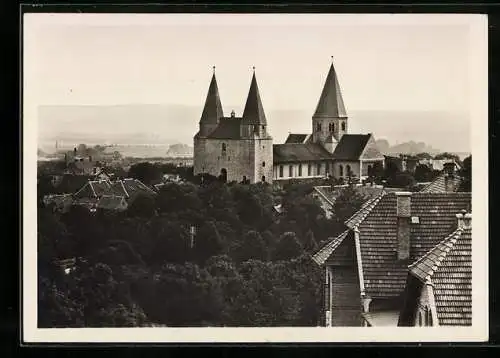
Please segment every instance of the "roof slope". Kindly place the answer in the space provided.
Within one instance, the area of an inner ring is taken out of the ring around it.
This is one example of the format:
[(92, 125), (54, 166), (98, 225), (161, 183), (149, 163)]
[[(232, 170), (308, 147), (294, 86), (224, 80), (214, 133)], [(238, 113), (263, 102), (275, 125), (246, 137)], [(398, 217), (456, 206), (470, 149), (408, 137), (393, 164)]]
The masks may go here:
[(341, 138), (335, 149), (333, 153), (333, 158), (339, 160), (358, 160), (362, 154), (370, 138), (370, 134), (362, 135), (364, 134), (344, 134)]
[(323, 89), (314, 114), (314, 117), (347, 117), (347, 113), (344, 104), (338, 79), (336, 72), (332, 63), (329, 70)]
[(472, 255), (471, 228), (460, 228), (447, 237), (416, 262), (410, 266), (410, 273), (419, 279), (423, 282), (430, 281), (433, 285), (438, 319), (441, 326), (457, 326), (471, 325), (472, 317)]
[[(437, 193), (442, 192), (446, 192), (446, 184), (445, 184), (447, 173), (444, 172), (439, 175), (430, 183), (421, 190), (421, 192), (433, 192)], [(461, 183), (462, 185), (463, 178), (456, 174), (451, 177), (447, 179), (451, 181), (451, 188), (454, 193), (459, 190)]]
[(97, 208), (109, 210), (116, 210), (121, 209), (127, 204), (122, 201), (124, 201), (124, 197), (122, 196), (108, 195), (103, 195), (99, 200), (97, 203)]
[(240, 130), (241, 118), (223, 118), (219, 123), (219, 124), (213, 132), (208, 135), (208, 138), (217, 139), (240, 139)]
[(201, 117), (200, 123), (209, 123), (216, 124), (219, 118), (223, 117), (223, 111), (218, 89), (215, 73), (214, 73), (211, 80), (208, 91), (205, 103)]
[(313, 261), (314, 261), (319, 265), (323, 265), (330, 256), (349, 234), (349, 230), (347, 230), (342, 233), (336, 237), (327, 242), (323, 247), (318, 250), (316, 254), (312, 256)]
[[(362, 261), (362, 266), (365, 282), (365, 292), (373, 298), (386, 298), (399, 296), (403, 292), (407, 275), (407, 264), (396, 260), (397, 234), (396, 196), (393, 192), (383, 196), (377, 204), (358, 226), (360, 232), (359, 236)], [(413, 193), (411, 197), (411, 215), (419, 218), (419, 224), (411, 224), (410, 233), (410, 263), (421, 257), (441, 241), (443, 237), (454, 231), (457, 225), (456, 213), (470, 209), (471, 193)]]
[(308, 136), (308, 134), (294, 134), (290, 133), (287, 138), (285, 142), (285, 144), (294, 143), (304, 143)]
[(248, 95), (245, 107), (243, 113), (243, 122), (246, 124), (251, 124), (266, 125), (267, 123), (266, 117), (263, 108), (256, 79), (255, 73), (254, 71)]
[(332, 158), (330, 153), (319, 144), (313, 143), (304, 144), (294, 143), (290, 143), (286, 144), (277, 144), (273, 145), (273, 163), (289, 163), (310, 161), (314, 161), (331, 160)]

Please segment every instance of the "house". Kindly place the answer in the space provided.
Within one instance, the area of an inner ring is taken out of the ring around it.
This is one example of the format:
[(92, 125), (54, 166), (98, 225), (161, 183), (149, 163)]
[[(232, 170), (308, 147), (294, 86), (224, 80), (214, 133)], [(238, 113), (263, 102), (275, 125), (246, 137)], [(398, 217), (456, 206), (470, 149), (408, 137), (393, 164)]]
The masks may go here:
[(455, 170), (460, 170), (461, 168), (460, 164), (455, 161), (456, 160), (448, 159), (423, 159), (419, 161), (419, 164), (427, 165), (430, 169), (438, 171), (442, 171), (447, 163), (453, 163)]
[(63, 213), (68, 212), (70, 208), (73, 203), (73, 199), (71, 195), (72, 194), (58, 194), (56, 195), (48, 195), (44, 196), (43, 201), (43, 203), (47, 206), (49, 206), (53, 205), (53, 210), (56, 211)]
[(353, 178), (360, 182), (369, 176), (371, 169), (378, 164), (383, 167), (384, 163), (384, 157), (377, 147), (373, 134), (349, 134), (348, 129), (348, 117), (342, 96), (337, 74), (332, 62), (315, 111), (312, 117), (312, 130), (310, 134), (304, 134), (290, 133), (284, 143), (273, 145), (273, 181), (286, 181), (298, 179), (325, 178), (331, 177), (344, 179)]
[(403, 172), (408, 171), (406, 172), (414, 173), (419, 162), (417, 158), (406, 155), (400, 154), (398, 157), (386, 155), (384, 156), (385, 160), (385, 167), (392, 165), (396, 167), (398, 171)]
[(96, 208), (99, 209), (103, 210), (116, 211), (124, 211), (128, 208), (128, 204), (124, 196), (112, 195), (103, 195), (97, 202)]
[(470, 326), (472, 322), (472, 240), (471, 225), (472, 215), (468, 213), (458, 213), (457, 218), (458, 222), (457, 229), (445, 238), (409, 267), (408, 277), (406, 287), (404, 304), (399, 317), (398, 326)]
[(419, 191), (424, 192), (455, 192), (459, 191), (462, 184), (464, 180), (462, 176), (456, 172), (457, 167), (455, 162), (449, 162), (444, 164), (442, 172), (431, 182), (425, 186)]
[(408, 270), (408, 266), (415, 262), (457, 229), (456, 214), (464, 210), (470, 210), (471, 202), (471, 193), (436, 193), (384, 192), (366, 202), (359, 211), (346, 221), (346, 230), (328, 242), (313, 255), (312, 259), (325, 270), (325, 326), (397, 326), (404, 299), (404, 293)]

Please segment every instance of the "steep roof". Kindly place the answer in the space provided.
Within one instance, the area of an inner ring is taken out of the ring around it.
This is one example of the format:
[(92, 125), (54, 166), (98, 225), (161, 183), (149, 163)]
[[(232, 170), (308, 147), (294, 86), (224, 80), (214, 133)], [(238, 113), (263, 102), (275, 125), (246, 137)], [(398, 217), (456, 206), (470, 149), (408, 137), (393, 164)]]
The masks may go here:
[(218, 126), (216, 128), (208, 137), (214, 139), (240, 139), (240, 132), (241, 118), (225, 118), (220, 121)]
[(243, 113), (243, 122), (247, 124), (267, 125), (267, 122), (260, 96), (255, 73), (254, 71), (248, 95), (245, 107)]
[(472, 257), (471, 228), (459, 228), (439, 243), (421, 258), (409, 267), (411, 275), (415, 276), (424, 283), (428, 281), (433, 284), (436, 307), (439, 325), (444, 326), (456, 326), (471, 325), (472, 317)]
[(214, 71), (209, 87), (205, 103), (201, 117), (200, 123), (216, 123), (219, 118), (223, 117), (223, 111), (218, 89), (215, 73)]
[(287, 138), (285, 142), (285, 144), (294, 143), (304, 143), (308, 136), (308, 134), (294, 134), (290, 133)]
[[(362, 266), (366, 294), (374, 298), (382, 298), (397, 297), (403, 292), (407, 275), (407, 264), (396, 259), (397, 235), (396, 194), (390, 193), (383, 196), (377, 204), (358, 226)], [(469, 209), (471, 201), (471, 193), (418, 193), (411, 194), (411, 215), (419, 218), (419, 223), (411, 224), (410, 235), (410, 263), (421, 257), (441, 241), (443, 237), (454, 231), (457, 226), (456, 213)]]
[(298, 143), (290, 143), (286, 144), (277, 144), (273, 145), (273, 163), (289, 163), (311, 161), (331, 160), (332, 158), (330, 153), (319, 144), (313, 143), (304, 144)]
[(322, 247), (318, 250), (316, 254), (312, 256), (313, 261), (319, 265), (323, 265), (330, 256), (349, 234), (349, 230), (346, 230), (336, 237), (330, 240)]
[(369, 134), (364, 135), (362, 134), (344, 134), (341, 138), (334, 151), (332, 155), (334, 159), (341, 160), (359, 160), (359, 159), (369, 140), (371, 135)]
[(420, 192), (435, 192), (437, 193), (442, 192), (446, 192), (446, 180), (451, 180), (451, 188), (453, 192), (458, 191), (462, 183), (463, 179), (460, 175), (456, 174), (446, 179), (447, 173), (443, 172), (437, 176), (434, 180), (423, 188)]
[(321, 95), (314, 114), (314, 117), (347, 117), (347, 113), (344, 104), (338, 79), (336, 72), (332, 63), (329, 70)]

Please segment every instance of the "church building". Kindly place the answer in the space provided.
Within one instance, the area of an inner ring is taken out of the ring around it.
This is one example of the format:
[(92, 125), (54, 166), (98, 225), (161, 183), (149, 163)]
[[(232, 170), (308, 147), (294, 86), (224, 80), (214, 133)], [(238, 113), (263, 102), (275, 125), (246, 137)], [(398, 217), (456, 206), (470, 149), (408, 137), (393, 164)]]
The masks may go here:
[(233, 111), (228, 118), (224, 115), (215, 74), (215, 66), (199, 125), (199, 130), (194, 137), (194, 175), (207, 174), (219, 177), (224, 181), (233, 181), (254, 183), (316, 178), (355, 178), (360, 181), (368, 176), (375, 164), (384, 165), (384, 157), (377, 147), (374, 137), (371, 133), (365, 134), (349, 134), (348, 129), (348, 118), (336, 72), (332, 62), (320, 98), (312, 119), (312, 134), (289, 134), (284, 144), (273, 144), (273, 140), (267, 129), (267, 121), (260, 96), (254, 69), (246, 104), (242, 116), (238, 118)]
[(383, 167), (384, 157), (377, 147), (372, 133), (364, 134), (348, 134), (348, 116), (345, 108), (337, 75), (332, 62), (319, 101), (312, 119), (312, 134), (289, 134), (284, 144), (274, 144), (273, 149), (273, 180), (280, 180), (318, 178), (331, 176), (337, 178), (354, 177), (361, 180), (367, 177), (374, 165), (378, 163)]
[(199, 124), (199, 131), (194, 137), (194, 175), (203, 174), (208, 174), (219, 177), (224, 181), (233, 181), (254, 183), (259, 182), (271, 182), (273, 173), (273, 147), (272, 138), (267, 130), (267, 121), (260, 96), (255, 73), (255, 67), (242, 117), (236, 117), (234, 110), (228, 118), (224, 116), (223, 110), (217, 84), (214, 66), (214, 71), (209, 88), (205, 104)]

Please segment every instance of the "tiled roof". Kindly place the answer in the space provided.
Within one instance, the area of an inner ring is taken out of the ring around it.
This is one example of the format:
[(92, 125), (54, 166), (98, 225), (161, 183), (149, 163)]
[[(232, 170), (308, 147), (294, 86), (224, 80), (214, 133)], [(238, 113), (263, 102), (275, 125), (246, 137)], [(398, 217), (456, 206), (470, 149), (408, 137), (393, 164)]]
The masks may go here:
[(363, 204), (359, 210), (348, 219), (345, 222), (345, 224), (348, 228), (353, 229), (363, 221), (365, 217), (369, 214), (383, 196), (386, 193), (382, 190), (379, 194), (371, 198)]
[(313, 143), (307, 144), (302, 144), (291, 143), (287, 144), (277, 144), (273, 145), (273, 163), (287, 163), (311, 161), (329, 160), (333, 159), (332, 158), (331, 154), (327, 151), (321, 145)]
[(321, 95), (316, 108), (314, 116), (317, 117), (347, 117), (347, 115), (343, 100), (339, 83), (336, 72), (332, 63), (330, 67)]
[(420, 259), (410, 266), (410, 273), (424, 282), (429, 281), (433, 284), (434, 294), (439, 325), (444, 326), (456, 326), (471, 325), (472, 313), (472, 287), (471, 228), (460, 228), (444, 239)]
[(216, 139), (240, 139), (240, 132), (241, 118), (230, 118), (226, 119), (222, 119), (219, 124), (213, 132), (208, 135), (209, 138)]
[(123, 204), (124, 197), (122, 196), (108, 195), (103, 195), (99, 200), (97, 203), (97, 207), (101, 209), (114, 210), (122, 209), (122, 208), (125, 204), (124, 202)]
[(362, 135), (364, 134), (344, 134), (341, 138), (335, 149), (333, 153), (333, 158), (339, 160), (359, 160), (360, 157), (368, 142), (370, 138), (370, 134)]
[[(331, 187), (333, 186), (317, 186), (313, 189), (326, 200), (330, 205), (334, 205), (335, 202), (338, 197), (347, 187), (346, 185)], [(358, 185), (354, 187), (354, 188), (358, 194), (364, 197), (367, 201), (371, 199), (380, 195), (385, 189), (381, 186), (370, 186)]]
[(285, 144), (294, 143), (304, 143), (306, 139), (308, 136), (308, 134), (291, 134), (293, 133), (289, 134), (285, 142)]
[(330, 256), (334, 251), (343, 241), (347, 236), (350, 230), (346, 230), (338, 236), (334, 238), (333, 238), (328, 242), (321, 248), (320, 248), (316, 254), (312, 256), (313, 261), (314, 261), (319, 265), (323, 265)]
[[(386, 298), (399, 296), (403, 291), (407, 275), (407, 263), (398, 261), (396, 256), (397, 238), (396, 196), (393, 192), (383, 196), (359, 225), (359, 237), (366, 295), (376, 298)], [(418, 193), (411, 194), (411, 216), (419, 218), (419, 223), (411, 224), (410, 233), (410, 263), (421, 257), (441, 241), (443, 237), (454, 231), (457, 226), (456, 214), (470, 208), (471, 198), (471, 193)]]
[(150, 193), (155, 194), (155, 192), (140, 181), (132, 178), (128, 178), (111, 182), (107, 180), (94, 181), (90, 181), (74, 195), (77, 198), (99, 198), (104, 195), (113, 196), (123, 196), (127, 198), (137, 192)]
[[(421, 192), (435, 192), (437, 193), (442, 192), (446, 192), (446, 187), (445, 183), (447, 174), (443, 172), (439, 175), (430, 183), (421, 190)], [(463, 180), (461, 176), (456, 174), (447, 180), (451, 180), (451, 187), (453, 192), (458, 191)]]

